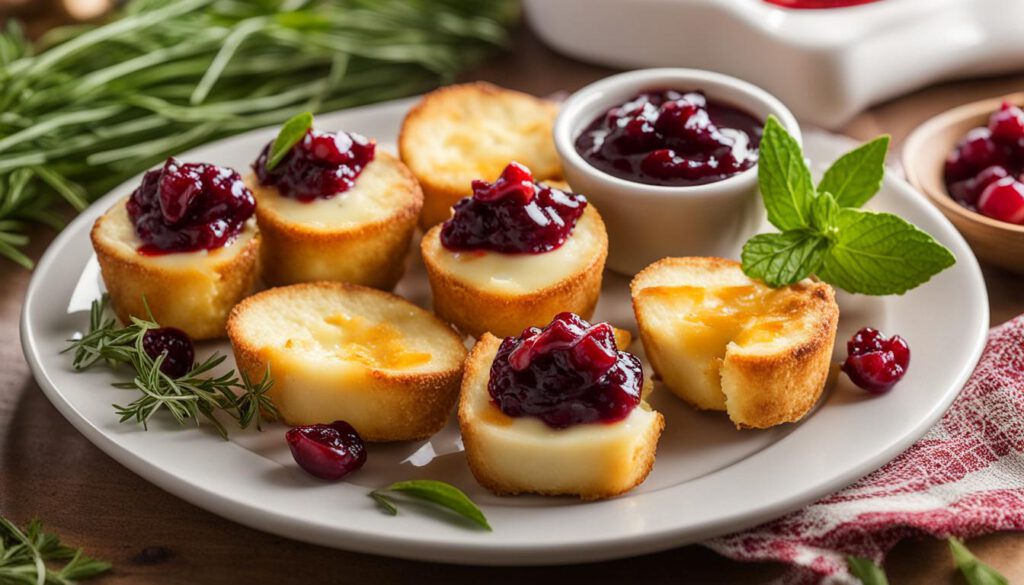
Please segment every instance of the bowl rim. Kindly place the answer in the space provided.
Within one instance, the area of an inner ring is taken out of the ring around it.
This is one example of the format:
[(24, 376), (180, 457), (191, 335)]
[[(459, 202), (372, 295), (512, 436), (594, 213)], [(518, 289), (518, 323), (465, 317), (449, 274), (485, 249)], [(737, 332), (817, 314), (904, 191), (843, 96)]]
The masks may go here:
[[(774, 114), (790, 134), (802, 145), (802, 136), (799, 124), (790, 110), (775, 96), (754, 84), (732, 76), (700, 69), (665, 67), (633, 70), (609, 76), (591, 83), (571, 94), (562, 104), (553, 126), (553, 137), (558, 154), (564, 166), (571, 166), (606, 184), (624, 194), (640, 194), (658, 197), (674, 197), (684, 194), (688, 196), (713, 195), (756, 186), (759, 161), (747, 169), (722, 180), (699, 185), (681, 186), (652, 185), (623, 179), (606, 173), (590, 164), (575, 150), (573, 130), (580, 123), (583, 110), (595, 100), (601, 101), (602, 94), (620, 91), (632, 87), (631, 94), (654, 82), (666, 84), (697, 85), (709, 83), (726, 87), (759, 102), (770, 114)], [(618, 104), (609, 102), (607, 108)], [(581, 121), (587, 125), (591, 119)]]
[(991, 229), (997, 229), (1013, 233), (1024, 234), (1024, 226), (993, 219), (957, 203), (944, 188), (937, 192), (922, 181), (923, 172), (919, 172), (923, 162), (918, 154), (922, 145), (932, 139), (937, 132), (945, 128), (974, 119), (985, 119), (1006, 101), (1024, 105), (1024, 92), (1014, 92), (994, 97), (973, 101), (942, 112), (928, 119), (915, 128), (907, 137), (904, 143), (901, 155), (901, 160), (907, 180), (918, 190), (925, 194), (932, 203), (948, 214), (953, 214), (969, 222)]

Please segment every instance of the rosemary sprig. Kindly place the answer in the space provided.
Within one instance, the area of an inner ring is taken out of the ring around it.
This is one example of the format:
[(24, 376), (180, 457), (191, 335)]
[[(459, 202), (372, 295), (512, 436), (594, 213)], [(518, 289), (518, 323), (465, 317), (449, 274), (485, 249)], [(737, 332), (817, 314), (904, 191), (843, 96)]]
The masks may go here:
[[(75, 549), (62, 544), (56, 535), (44, 532), (41, 523), (37, 520), (33, 520), (22, 530), (5, 518), (0, 517), (0, 583), (15, 585), (72, 585), (79, 581), (90, 579), (108, 571), (111, 567), (110, 563), (85, 556), (82, 549)], [(52, 569), (46, 566), (46, 561), (67, 561), (59, 570)]]
[(152, 359), (143, 348), (143, 339), (147, 331), (160, 327), (156, 322), (133, 317), (130, 325), (121, 328), (110, 313), (108, 296), (104, 295), (101, 299), (93, 301), (90, 312), (90, 328), (81, 338), (71, 340), (66, 352), (74, 352), (73, 369), (83, 370), (101, 362), (112, 367), (127, 363), (136, 372), (132, 381), (114, 383), (114, 387), (138, 391), (138, 396), (131, 403), (113, 405), (121, 423), (133, 421), (148, 429), (148, 422), (157, 412), (168, 411), (181, 425), (192, 419), (198, 425), (203, 418), (213, 425), (222, 437), (227, 438), (228, 430), (215, 415), (222, 412), (235, 420), (242, 430), (253, 424), (261, 431), (261, 416), (276, 418), (279, 414), (267, 394), (273, 383), (268, 366), (260, 382), (254, 382), (243, 372), (239, 378), (233, 370), (214, 377), (209, 373), (225, 361), (226, 356), (215, 353), (196, 365), (183, 377), (173, 378), (160, 370), (165, 354)]

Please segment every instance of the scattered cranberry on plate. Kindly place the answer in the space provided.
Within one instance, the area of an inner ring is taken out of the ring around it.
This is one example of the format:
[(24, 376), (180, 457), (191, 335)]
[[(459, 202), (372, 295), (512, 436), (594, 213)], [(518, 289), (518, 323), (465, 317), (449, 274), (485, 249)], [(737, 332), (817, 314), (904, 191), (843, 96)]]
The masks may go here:
[(841, 368), (856, 385), (870, 392), (879, 393), (887, 392), (905, 375), (910, 359), (910, 350), (906, 341), (898, 335), (887, 338), (880, 331), (866, 326), (856, 333), (847, 343), (848, 356)]
[(151, 358), (155, 360), (162, 354), (166, 354), (160, 366), (160, 371), (172, 378), (180, 378), (189, 372), (194, 364), (194, 345), (188, 334), (179, 329), (171, 327), (148, 329), (143, 335), (142, 343), (144, 352)]
[(947, 158), (944, 171), (947, 191), (959, 203), (988, 217), (1009, 223), (1024, 225), (1024, 182), (1021, 177), (1024, 172), (1024, 110), (1012, 103), (1004, 103), (1001, 108), (990, 116), (987, 126), (972, 129), (956, 146)]
[(315, 424), (295, 427), (286, 432), (286, 439), (294, 459), (302, 469), (316, 477), (327, 480), (338, 480), (359, 469), (365, 464), (367, 457), (365, 445), (359, 434), (348, 422), (336, 421), (329, 424)]

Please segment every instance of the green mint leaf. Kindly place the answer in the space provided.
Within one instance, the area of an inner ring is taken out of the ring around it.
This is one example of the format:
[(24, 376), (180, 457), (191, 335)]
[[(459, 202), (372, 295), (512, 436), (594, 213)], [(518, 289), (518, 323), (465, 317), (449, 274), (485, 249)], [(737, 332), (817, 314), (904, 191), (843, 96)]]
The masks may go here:
[(383, 493), (377, 491), (373, 491), (368, 495), (376, 502), (383, 513), (392, 516), (397, 516), (398, 512), (397, 508), (391, 499)]
[(277, 167), (294, 146), (300, 142), (313, 124), (313, 115), (309, 112), (303, 112), (288, 120), (281, 128), (271, 147), (266, 165), (268, 171)]
[(827, 192), (821, 192), (813, 200), (810, 208), (811, 226), (822, 236), (829, 237), (834, 235), (834, 230), (835, 218), (839, 211), (840, 207), (838, 203), (831, 193)]
[(888, 585), (888, 580), (882, 568), (869, 559), (855, 556), (847, 556), (847, 565), (850, 573), (861, 581), (865, 585)]
[(800, 281), (818, 270), (821, 265), (828, 242), (824, 237), (804, 231), (791, 231), (782, 233), (757, 234), (744, 245), (741, 258), (743, 271), (750, 277), (764, 280), (769, 286), (776, 287), (784, 286)]
[(788, 133), (774, 116), (769, 116), (765, 126), (759, 149), (758, 176), (760, 189), (770, 222), (781, 231), (804, 228), (809, 226), (810, 207), (814, 194), (814, 189), (810, 173), (804, 161), (800, 147), (794, 138)]
[(994, 569), (981, 561), (958, 539), (950, 536), (948, 543), (955, 562), (968, 585), (1008, 585), (1008, 580)]
[(834, 162), (824, 175), (818, 186), (818, 192), (830, 192), (841, 207), (850, 207), (859, 208), (876, 194), (881, 187), (884, 174), (884, 163), (890, 140), (889, 135), (884, 135), (847, 153)]
[(873, 295), (901, 294), (927, 281), (936, 274), (955, 263), (953, 254), (928, 234), (896, 215), (844, 208), (837, 212), (829, 247), (818, 275), (824, 280), (849, 292)]
[(403, 493), (411, 497), (431, 502), (448, 509), (476, 523), (488, 531), (492, 530), (484, 515), (477, 505), (463, 492), (457, 488), (447, 483), (434, 480), (411, 480), (394, 483), (384, 489), (388, 491), (395, 491)]

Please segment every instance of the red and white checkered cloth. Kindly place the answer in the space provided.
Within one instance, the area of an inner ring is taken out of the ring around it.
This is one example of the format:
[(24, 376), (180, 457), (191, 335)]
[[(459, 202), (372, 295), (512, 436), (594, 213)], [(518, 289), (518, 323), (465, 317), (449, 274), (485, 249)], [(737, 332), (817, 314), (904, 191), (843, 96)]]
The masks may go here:
[(776, 561), (793, 565), (780, 580), (787, 585), (818, 583), (857, 583), (847, 572), (845, 556), (854, 555), (879, 561), (902, 538), (918, 535), (969, 537), (1000, 530), (1024, 530), (1024, 315), (991, 330), (987, 345), (974, 374), (943, 418), (920, 440), (887, 465), (858, 482), (799, 511), (747, 531), (708, 541), (704, 545), (729, 558), (744, 561)]

